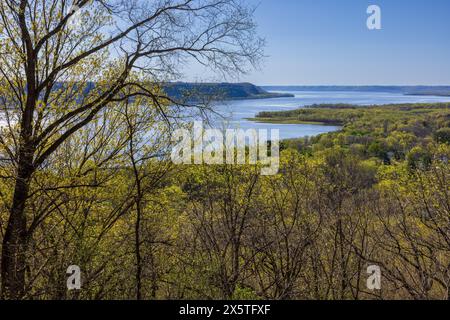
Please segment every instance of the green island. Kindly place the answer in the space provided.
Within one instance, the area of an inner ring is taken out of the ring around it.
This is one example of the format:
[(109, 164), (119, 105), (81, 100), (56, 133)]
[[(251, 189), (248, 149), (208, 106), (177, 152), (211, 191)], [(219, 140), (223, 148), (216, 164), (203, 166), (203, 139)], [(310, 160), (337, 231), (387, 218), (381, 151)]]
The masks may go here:
[(313, 105), (294, 110), (277, 112), (261, 112), (254, 118), (248, 120), (267, 123), (292, 124), (314, 124), (343, 126), (341, 131), (313, 137), (290, 139), (283, 142), (284, 147), (297, 149), (302, 151), (322, 149), (327, 146), (339, 146), (350, 150), (364, 158), (376, 157), (388, 163), (393, 159), (402, 160), (412, 151), (423, 155), (433, 143), (450, 143), (450, 103), (438, 103), (436, 104), (404, 104), (361, 106), (346, 104), (325, 104)]

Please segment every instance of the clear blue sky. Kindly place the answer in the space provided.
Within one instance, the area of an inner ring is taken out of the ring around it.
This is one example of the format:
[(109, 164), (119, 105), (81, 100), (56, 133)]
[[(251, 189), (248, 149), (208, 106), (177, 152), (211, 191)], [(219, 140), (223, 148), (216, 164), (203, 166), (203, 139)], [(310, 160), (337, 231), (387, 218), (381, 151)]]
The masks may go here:
[[(259, 4), (256, 14), (256, 20), (259, 26), (259, 34), (267, 40), (266, 57), (261, 69), (239, 79), (261, 85), (266, 84), (293, 85), (364, 85), (381, 84), (414, 85), (418, 84), (433, 85), (450, 85), (450, 0), (255, 0), (247, 0), (254, 4)], [(382, 30), (369, 31), (366, 26), (367, 7), (372, 4), (380, 5), (382, 12)], [(187, 74), (194, 75), (198, 70), (192, 68)]]

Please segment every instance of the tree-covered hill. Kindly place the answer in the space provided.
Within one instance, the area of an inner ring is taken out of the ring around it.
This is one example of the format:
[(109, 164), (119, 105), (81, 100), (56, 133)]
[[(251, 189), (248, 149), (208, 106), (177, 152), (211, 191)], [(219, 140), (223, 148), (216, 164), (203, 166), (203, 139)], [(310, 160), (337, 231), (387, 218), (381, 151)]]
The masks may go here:
[(280, 97), (293, 97), (293, 94), (288, 94), (272, 93), (250, 83), (194, 83), (176, 82), (174, 83), (166, 83), (163, 87), (164, 92), (169, 96), (175, 99), (184, 99), (182, 98), (196, 99), (207, 96), (212, 99), (219, 100), (253, 99), (277, 98)]

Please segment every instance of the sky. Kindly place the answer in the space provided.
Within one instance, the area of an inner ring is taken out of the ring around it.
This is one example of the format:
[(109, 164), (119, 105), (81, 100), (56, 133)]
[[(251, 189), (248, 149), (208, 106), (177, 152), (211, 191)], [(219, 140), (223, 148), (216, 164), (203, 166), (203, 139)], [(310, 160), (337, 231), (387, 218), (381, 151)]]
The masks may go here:
[[(240, 77), (237, 81), (247, 81), (259, 85), (450, 85), (450, 0), (260, 0), (246, 0), (250, 3), (258, 6), (255, 14), (259, 35), (266, 39), (265, 58), (260, 68)], [(369, 5), (378, 5), (381, 9), (382, 30), (368, 30), (366, 22), (369, 16), (366, 11)], [(202, 70), (192, 65), (186, 72), (187, 80), (197, 80), (205, 78)]]

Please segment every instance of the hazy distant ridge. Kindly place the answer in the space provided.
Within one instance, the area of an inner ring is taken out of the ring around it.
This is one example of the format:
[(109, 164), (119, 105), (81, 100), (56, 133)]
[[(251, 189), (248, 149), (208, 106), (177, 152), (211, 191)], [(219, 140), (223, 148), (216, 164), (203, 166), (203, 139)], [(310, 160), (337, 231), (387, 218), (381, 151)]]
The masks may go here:
[(446, 96), (450, 96), (450, 86), (263, 86), (260, 88), (270, 91), (339, 91), (362, 92), (377, 92), (400, 93), (407, 95), (423, 95)]

